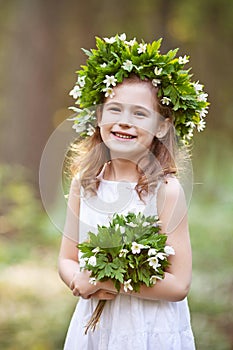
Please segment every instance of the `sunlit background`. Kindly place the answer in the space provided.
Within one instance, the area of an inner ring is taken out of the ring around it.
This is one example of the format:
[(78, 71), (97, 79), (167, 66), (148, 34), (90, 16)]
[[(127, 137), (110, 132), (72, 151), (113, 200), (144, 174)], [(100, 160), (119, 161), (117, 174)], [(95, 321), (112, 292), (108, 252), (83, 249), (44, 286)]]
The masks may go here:
[(193, 280), (189, 301), (197, 347), (201, 350), (233, 350), (233, 279), (232, 270), (233, 164), (232, 157), (233, 135), (232, 59), (233, 53), (233, 1), (225, 0), (114, 0), (84, 0), (1, 0), (0, 5), (0, 145), (1, 149), (0, 170), (1, 201), (0, 214), (0, 348), (4, 350), (61, 350), (64, 338), (76, 300), (60, 280), (57, 273), (57, 258), (61, 234), (51, 223), (41, 204), (38, 182), (39, 164), (42, 152), (49, 137), (55, 128), (70, 115), (67, 107), (73, 103), (68, 94), (76, 80), (75, 72), (86, 59), (80, 47), (89, 49), (95, 46), (95, 36), (109, 36), (125, 32), (129, 38), (135, 37), (149, 41), (164, 37), (161, 51), (180, 47), (179, 55), (190, 54), (193, 75), (205, 85), (211, 104), (206, 130), (195, 137), (193, 148), (194, 188), (189, 212), (190, 230), (193, 249)]

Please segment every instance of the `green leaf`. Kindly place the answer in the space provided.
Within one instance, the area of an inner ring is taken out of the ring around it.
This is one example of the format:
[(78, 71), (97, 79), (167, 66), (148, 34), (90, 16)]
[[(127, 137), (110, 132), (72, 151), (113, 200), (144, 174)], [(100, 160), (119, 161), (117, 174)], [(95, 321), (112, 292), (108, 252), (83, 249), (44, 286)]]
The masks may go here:
[(92, 52), (86, 49), (82, 48), (82, 51), (89, 57), (90, 57), (94, 54)]
[(112, 273), (112, 269), (110, 265), (111, 264), (106, 264), (106, 265), (104, 269), (105, 275), (109, 277), (110, 277), (111, 273)]
[(169, 61), (173, 60), (175, 57), (179, 49), (177, 48), (173, 50), (170, 50), (166, 55)]
[(99, 241), (97, 237), (94, 233), (90, 232), (88, 232), (89, 237), (90, 241), (90, 246), (94, 247), (98, 247), (99, 245), (98, 246)]
[(116, 78), (118, 82), (122, 82), (123, 81), (124, 73), (122, 70), (119, 70), (115, 75)]
[(106, 45), (104, 41), (100, 38), (98, 37), (96, 37), (96, 47), (101, 51), (106, 51)]
[(124, 280), (124, 276), (123, 272), (117, 271), (115, 274), (115, 279), (116, 279), (121, 283), (123, 284)]
[(117, 291), (119, 292), (121, 287), (121, 285), (119, 281), (115, 280), (114, 281), (114, 285)]

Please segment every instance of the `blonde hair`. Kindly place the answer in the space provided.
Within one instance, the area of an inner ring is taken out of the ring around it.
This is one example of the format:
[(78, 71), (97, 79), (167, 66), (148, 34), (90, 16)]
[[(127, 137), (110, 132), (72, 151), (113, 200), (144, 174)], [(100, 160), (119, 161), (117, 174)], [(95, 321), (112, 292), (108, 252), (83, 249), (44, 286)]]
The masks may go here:
[[(169, 174), (175, 174), (177, 171), (175, 159), (176, 149), (175, 134), (172, 119), (172, 113), (171, 109), (162, 105), (157, 97), (158, 89), (154, 87), (149, 79), (141, 80), (137, 75), (133, 75), (128, 78), (124, 79), (123, 83), (129, 84), (134, 83), (147, 84), (155, 97), (155, 107), (164, 118), (168, 118), (171, 127), (169, 127), (165, 135), (159, 140), (155, 135), (152, 142), (150, 150), (147, 155), (140, 159), (137, 165), (139, 176), (138, 182), (135, 188), (140, 198), (143, 199), (143, 196), (155, 188), (159, 179)], [(103, 168), (104, 165), (111, 160), (110, 152), (108, 148), (104, 143), (101, 136), (99, 126), (97, 126), (93, 135), (85, 140), (75, 142), (71, 146), (68, 157), (69, 159), (71, 174), (73, 176), (79, 174), (79, 180), (81, 185), (84, 189), (84, 193), (88, 194), (95, 195), (99, 185), (100, 181), (97, 177)]]

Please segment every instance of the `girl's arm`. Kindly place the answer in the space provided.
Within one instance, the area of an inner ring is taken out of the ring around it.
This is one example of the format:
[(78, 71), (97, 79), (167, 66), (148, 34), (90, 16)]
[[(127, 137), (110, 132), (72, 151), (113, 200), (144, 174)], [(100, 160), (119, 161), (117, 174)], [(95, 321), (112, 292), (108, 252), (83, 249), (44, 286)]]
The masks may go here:
[(95, 295), (95, 298), (102, 299), (112, 299), (116, 296), (116, 291), (110, 292), (101, 290), (101, 283), (95, 286), (89, 283), (90, 272), (86, 271), (80, 271), (78, 259), (78, 250), (77, 246), (78, 238), (78, 229), (79, 225), (80, 189), (79, 182), (74, 178), (71, 184), (67, 208), (67, 212), (65, 226), (60, 248), (58, 263), (58, 268), (60, 277), (65, 283), (73, 292), (74, 295), (77, 296), (81, 295), (83, 298), (87, 298), (91, 295)]
[[(120, 293), (125, 294), (130, 294), (136, 297), (155, 300), (180, 301), (186, 297), (190, 288), (192, 271), (192, 257), (187, 218), (187, 208), (184, 194), (179, 182), (176, 178), (168, 178), (167, 183), (161, 184), (158, 194), (158, 210), (159, 218), (162, 222), (161, 233), (166, 233), (168, 236), (167, 244), (173, 247), (175, 251), (175, 255), (169, 257), (171, 265), (165, 273), (165, 277), (162, 281), (158, 280), (156, 284), (152, 287), (141, 286), (139, 293), (131, 292), (125, 293), (122, 286)], [(104, 282), (106, 289), (110, 291), (115, 289), (112, 283), (111, 280)]]
[[(78, 290), (72, 285), (74, 277), (78, 275), (79, 279), (83, 280), (84, 283), (90, 279), (88, 273), (82, 273), (80, 276), (80, 271), (78, 259), (78, 251), (77, 247), (78, 237), (79, 217), (80, 199), (80, 189), (79, 182), (74, 178), (71, 184), (67, 207), (67, 212), (65, 225), (59, 253), (58, 266), (59, 274), (61, 278), (69, 288), (73, 287), (72, 288), (74, 296), (76, 292), (78, 295)], [(97, 290), (93, 288), (91, 290), (93, 293)]]

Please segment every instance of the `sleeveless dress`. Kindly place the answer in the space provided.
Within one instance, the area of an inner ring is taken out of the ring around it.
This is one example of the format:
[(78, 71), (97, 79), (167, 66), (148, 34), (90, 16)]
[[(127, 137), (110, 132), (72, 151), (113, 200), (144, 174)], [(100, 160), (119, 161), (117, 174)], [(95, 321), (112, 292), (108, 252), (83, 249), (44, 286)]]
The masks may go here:
[[(91, 298), (87, 300), (80, 298), (75, 309), (68, 331), (65, 343), (64, 350), (191, 350), (195, 349), (194, 340), (190, 322), (189, 310), (186, 298), (178, 302), (172, 302), (156, 300), (146, 300), (128, 295), (124, 295), (118, 294), (114, 300), (107, 301), (105, 305), (98, 324), (94, 332), (90, 330), (85, 336), (85, 327), (99, 301)], [(115, 212), (123, 214), (130, 212), (142, 212), (146, 215), (157, 215), (156, 202), (157, 189), (153, 195), (149, 195), (145, 203), (140, 200), (135, 189), (136, 183), (120, 182), (106, 180), (101, 177), (101, 181), (97, 192), (97, 196), (88, 198), (81, 196), (80, 207), (79, 241), (86, 240), (88, 230), (96, 231), (97, 224), (102, 225), (107, 224)]]

